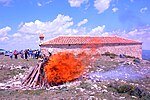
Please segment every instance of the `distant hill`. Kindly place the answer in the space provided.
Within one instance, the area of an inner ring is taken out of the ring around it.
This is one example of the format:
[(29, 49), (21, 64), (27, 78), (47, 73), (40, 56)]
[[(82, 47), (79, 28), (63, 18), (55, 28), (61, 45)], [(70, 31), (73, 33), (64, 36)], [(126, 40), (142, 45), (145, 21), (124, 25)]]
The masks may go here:
[(142, 58), (146, 60), (149, 60), (150, 62), (150, 50), (143, 50), (142, 53)]

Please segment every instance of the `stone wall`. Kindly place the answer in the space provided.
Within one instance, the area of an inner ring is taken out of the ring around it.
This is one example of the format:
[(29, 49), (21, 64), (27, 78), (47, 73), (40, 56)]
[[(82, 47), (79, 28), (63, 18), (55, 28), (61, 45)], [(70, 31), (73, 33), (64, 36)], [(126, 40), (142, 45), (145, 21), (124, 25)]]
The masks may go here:
[(104, 54), (102, 53), (108, 52), (113, 53), (119, 55), (119, 54), (123, 54), (131, 56), (140, 58), (141, 60), (142, 58), (142, 46), (140, 45), (122, 45), (124, 46), (120, 45), (118, 46), (105, 46), (98, 49), (99, 53)]
[(45, 46), (41, 46), (41, 50), (42, 54), (44, 54), (48, 55), (48, 48), (54, 49), (50, 51), (53, 53), (54, 53), (66, 51), (71, 51), (75, 53), (77, 53), (81, 51), (85, 51), (93, 54), (94, 53), (105, 54), (103, 53), (108, 52), (113, 53), (119, 55), (119, 54), (123, 54), (131, 56), (137, 57), (141, 59), (142, 59), (142, 45), (140, 44), (129, 44), (131, 45), (127, 44), (111, 44), (99, 45), (101, 44), (92, 45), (88, 44), (90, 45), (70, 45), (66, 44), (62, 45), (53, 45)]

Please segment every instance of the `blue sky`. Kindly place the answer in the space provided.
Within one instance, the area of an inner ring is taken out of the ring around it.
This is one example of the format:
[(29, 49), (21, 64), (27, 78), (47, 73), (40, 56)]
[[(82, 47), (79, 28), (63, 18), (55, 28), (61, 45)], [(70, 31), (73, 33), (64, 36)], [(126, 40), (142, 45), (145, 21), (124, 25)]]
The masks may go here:
[(150, 39), (150, 9), (149, 0), (0, 0), (0, 48), (4, 48), (4, 49), (8, 50), (32, 48), (34, 49), (39, 48), (38, 43), (39, 45), (39, 33), (44, 33), (46, 40), (53, 38), (60, 35), (82, 35), (99, 36), (116, 35), (127, 38), (132, 39), (138, 40), (143, 42), (143, 49), (150, 50), (150, 45), (149, 47)]

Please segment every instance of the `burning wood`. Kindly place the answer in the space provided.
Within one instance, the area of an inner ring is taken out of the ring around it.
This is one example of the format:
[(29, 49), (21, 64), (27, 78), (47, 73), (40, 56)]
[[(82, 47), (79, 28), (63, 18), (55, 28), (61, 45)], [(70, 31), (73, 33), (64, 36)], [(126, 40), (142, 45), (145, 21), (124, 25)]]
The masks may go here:
[(84, 53), (75, 56), (73, 53), (64, 52), (60, 52), (60, 53), (55, 54), (49, 57), (47, 62), (43, 61), (41, 61), (30, 71), (28, 75), (22, 83), (23, 85), (35, 88), (37, 86), (43, 87), (47, 87), (60, 84), (74, 80), (80, 77), (85, 71), (85, 64), (83, 64), (82, 60), (83, 54), (85, 58), (86, 57)]

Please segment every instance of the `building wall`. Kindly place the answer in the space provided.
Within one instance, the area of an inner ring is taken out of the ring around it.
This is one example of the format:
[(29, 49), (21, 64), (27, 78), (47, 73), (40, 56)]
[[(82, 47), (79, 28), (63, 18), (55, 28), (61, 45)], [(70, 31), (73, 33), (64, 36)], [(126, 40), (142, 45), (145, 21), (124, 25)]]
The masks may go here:
[(88, 44), (90, 45), (76, 45), (78, 44), (72, 45), (65, 44), (63, 45), (55, 45), (41, 46), (41, 52), (44, 54), (48, 55), (48, 50), (50, 47), (50, 51), (53, 53), (62, 52), (68, 50), (66, 51), (71, 51), (75, 53), (77, 53), (81, 51), (85, 51), (93, 54), (95, 53), (104, 54), (106, 52), (114, 53), (118, 55), (121, 54), (123, 54), (131, 56), (137, 57), (141, 59), (142, 59), (142, 45), (140, 44), (129, 44), (131, 45), (127, 44), (106, 44), (102, 45), (98, 44), (94, 45)]

